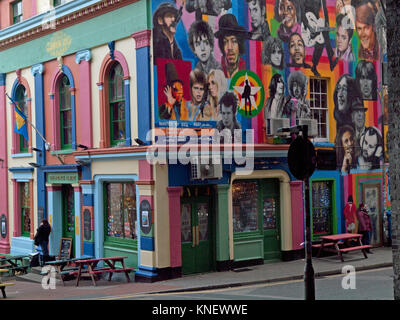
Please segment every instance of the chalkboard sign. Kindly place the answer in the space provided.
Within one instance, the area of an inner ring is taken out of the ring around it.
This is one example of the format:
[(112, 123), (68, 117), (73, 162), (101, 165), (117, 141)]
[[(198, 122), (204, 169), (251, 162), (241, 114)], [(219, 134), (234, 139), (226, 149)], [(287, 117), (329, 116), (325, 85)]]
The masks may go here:
[(58, 259), (62, 260), (65, 259), (70, 259), (71, 255), (72, 243), (72, 238), (61, 238), (60, 249)]

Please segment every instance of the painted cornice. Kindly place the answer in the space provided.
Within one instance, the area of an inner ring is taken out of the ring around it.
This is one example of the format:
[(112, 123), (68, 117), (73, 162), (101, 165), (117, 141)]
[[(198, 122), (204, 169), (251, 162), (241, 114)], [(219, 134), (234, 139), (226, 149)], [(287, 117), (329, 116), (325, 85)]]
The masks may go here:
[(133, 3), (140, 0), (77, 0), (65, 4), (55, 9), (55, 14), (51, 15), (51, 19), (55, 19), (55, 23), (51, 22), (53, 27), (46, 27), (44, 25), (49, 18), (51, 11), (46, 12), (6, 28), (0, 31), (0, 50), (4, 50), (52, 33), (93, 18), (117, 9)]

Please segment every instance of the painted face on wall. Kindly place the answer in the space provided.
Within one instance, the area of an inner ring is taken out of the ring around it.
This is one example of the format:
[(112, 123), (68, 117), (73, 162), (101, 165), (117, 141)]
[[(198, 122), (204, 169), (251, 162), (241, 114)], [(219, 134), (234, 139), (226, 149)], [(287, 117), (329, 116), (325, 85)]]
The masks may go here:
[(265, 19), (265, 10), (261, 11), (258, 1), (259, 0), (252, 0), (248, 5), (250, 13), (252, 28), (254, 29), (258, 29), (263, 23)]
[(214, 75), (210, 75), (208, 82), (208, 86), (211, 96), (215, 98), (218, 96), (218, 85), (215, 79)]
[(172, 94), (173, 96), (178, 102), (182, 100), (183, 96), (183, 87), (181, 83), (177, 81), (173, 83), (172, 88)]
[(377, 136), (376, 134), (371, 135), (370, 136), (368, 132), (365, 134), (365, 138), (363, 140), (361, 148), (362, 148), (362, 154), (364, 158), (369, 158), (373, 156), (376, 150), (377, 145), (378, 141)]
[(193, 44), (194, 46), (195, 55), (199, 58), (200, 61), (204, 63), (207, 62), (210, 56), (211, 52), (211, 48), (210, 43), (208, 37), (204, 34), (200, 35), (202, 36), (194, 40)]
[(301, 88), (299, 84), (295, 81), (294, 80), (292, 87), (293, 93), (296, 99), (300, 99), (301, 97)]
[(361, 91), (363, 99), (372, 99), (372, 81), (373, 83), (372, 79), (369, 79), (367, 73), (368, 72), (364, 69), (363, 68), (361, 76), (359, 80), (359, 84)]
[(192, 97), (194, 104), (198, 105), (199, 104), (202, 102), (204, 94), (204, 85), (201, 83), (194, 83), (192, 87)]
[(175, 14), (171, 13), (172, 12), (167, 12), (162, 19), (161, 17), (158, 18), (158, 22), (162, 27), (164, 32), (167, 32), (173, 35), (176, 33), (176, 27), (175, 22), (176, 18)]
[(356, 21), (356, 29), (360, 39), (361, 45), (364, 49), (368, 49), (371, 50), (374, 46), (375, 45), (374, 38), (374, 34), (373, 25), (369, 25)]
[(349, 36), (347, 31), (341, 26), (339, 26), (337, 30), (336, 37), (336, 41), (337, 49), (342, 53), (346, 51), (349, 45)]
[(300, 65), (304, 63), (305, 53), (304, 43), (303, 42), (301, 38), (298, 34), (294, 34), (290, 39), (289, 48), (289, 52), (293, 63), (299, 64)]
[(364, 110), (354, 110), (352, 113), (352, 119), (356, 129), (359, 130), (360, 130), (364, 127), (365, 123), (365, 114)]
[(284, 93), (284, 84), (282, 78), (279, 78), (278, 83), (277, 81), (277, 86), (276, 93), (280, 94), (281, 95), (285, 94)]
[(233, 119), (234, 115), (232, 109), (233, 108), (229, 106), (225, 106), (223, 103), (221, 106), (222, 123), (223, 121), (224, 126), (228, 128), (232, 127), (233, 123)]
[(345, 153), (352, 153), (354, 145), (354, 138), (351, 132), (349, 131), (345, 131), (342, 136), (342, 144)]
[(288, 0), (280, 0), (279, 3), (279, 15), (281, 19), (284, 26), (289, 29), (293, 27), (297, 22), (296, 9), (292, 2)]
[(225, 36), (223, 40), (225, 56), (227, 60), (228, 64), (232, 66), (236, 64), (239, 58), (239, 45), (237, 37), (233, 35), (229, 36)]
[(337, 91), (338, 109), (339, 111), (343, 111), (346, 109), (347, 103), (347, 80), (344, 78), (343, 77), (337, 85)]
[(274, 66), (280, 66), (281, 64), (283, 54), (281, 49), (277, 47), (274, 47), (272, 52), (271, 53), (271, 64)]

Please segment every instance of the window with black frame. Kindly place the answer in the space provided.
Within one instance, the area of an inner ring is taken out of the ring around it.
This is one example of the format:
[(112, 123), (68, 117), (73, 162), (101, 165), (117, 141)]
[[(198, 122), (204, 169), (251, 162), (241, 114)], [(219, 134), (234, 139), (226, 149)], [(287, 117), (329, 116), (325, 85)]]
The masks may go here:
[(328, 180), (329, 181), (312, 181), (312, 218), (313, 236), (315, 237), (332, 234), (332, 194), (332, 190), (333, 182)]

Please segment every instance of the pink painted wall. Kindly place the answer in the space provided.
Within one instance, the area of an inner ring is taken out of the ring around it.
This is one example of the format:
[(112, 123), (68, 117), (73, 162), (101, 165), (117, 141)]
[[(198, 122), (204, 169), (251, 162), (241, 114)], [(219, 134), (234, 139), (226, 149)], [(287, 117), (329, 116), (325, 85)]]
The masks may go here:
[[(7, 105), (6, 101), (5, 90), (5, 86), (0, 86), (0, 159), (4, 159), (0, 163), (0, 192), (2, 196), (2, 200), (0, 202), (0, 215), (5, 214), (7, 218), (7, 231), (9, 231), (12, 226), (10, 226), (10, 218), (8, 215), (8, 177), (7, 144), (7, 132), (6, 109)], [(9, 232), (7, 232), (6, 238), (0, 237), (0, 253), (10, 253)]]
[(304, 222), (303, 201), (302, 197), (303, 193), (302, 186), (302, 181), (290, 181), (291, 197), (292, 221), (292, 250), (295, 250), (305, 248), (299, 244), (304, 243)]
[(169, 223), (170, 229), (170, 267), (178, 267), (182, 266), (181, 249), (181, 234), (180, 211), (180, 199), (181, 187), (168, 187), (167, 189), (169, 196), (169, 215), (170, 219)]

